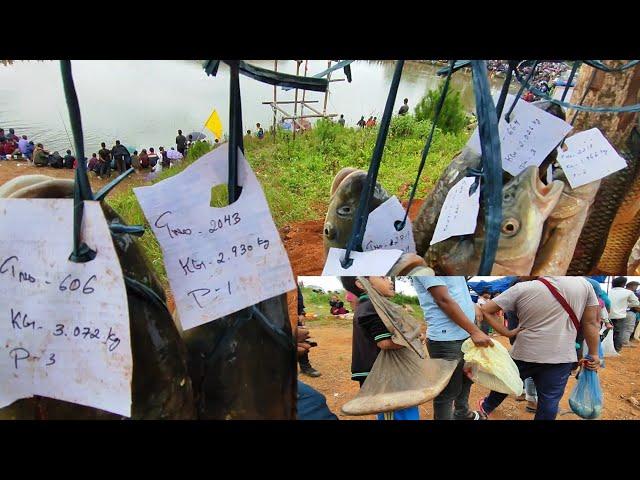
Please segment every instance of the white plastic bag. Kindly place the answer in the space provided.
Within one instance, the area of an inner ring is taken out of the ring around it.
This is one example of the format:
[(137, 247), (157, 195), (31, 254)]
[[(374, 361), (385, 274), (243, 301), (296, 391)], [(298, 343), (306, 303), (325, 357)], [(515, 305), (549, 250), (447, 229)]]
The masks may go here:
[(463, 343), (461, 349), (464, 354), (464, 359), (466, 363), (465, 367), (471, 367), (471, 379), (475, 382), (493, 391), (518, 396), (522, 394), (524, 387), (518, 368), (511, 358), (506, 348), (497, 341), (493, 341), (493, 347), (476, 347), (470, 338)]
[(620, 354), (615, 350), (613, 340), (613, 330), (611, 330), (606, 336), (602, 342), (603, 353), (605, 358), (608, 357), (616, 357)]

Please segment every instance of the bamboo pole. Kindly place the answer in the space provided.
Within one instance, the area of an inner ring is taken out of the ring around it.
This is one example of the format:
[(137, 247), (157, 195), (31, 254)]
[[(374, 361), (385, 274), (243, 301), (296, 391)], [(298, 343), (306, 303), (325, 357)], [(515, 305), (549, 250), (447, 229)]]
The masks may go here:
[[(329, 86), (327, 86), (327, 88), (325, 92), (324, 103), (323, 110), (323, 114), (326, 114), (326, 110), (328, 98), (329, 90)], [(331, 82), (331, 73), (333, 72), (330, 72), (327, 77), (328, 82)], [(328, 68), (330, 68), (332, 63), (330, 59), (328, 62)]]
[[(297, 117), (298, 94), (298, 88), (296, 88), (295, 91), (294, 115), (294, 117)], [(297, 65), (296, 70), (296, 76), (299, 76), (299, 72), (301, 63), (301, 61), (296, 60)], [(296, 130), (294, 124), (293, 131), (293, 138), (295, 141), (295, 136)]]
[[(301, 112), (300, 110), (301, 116), (305, 113), (303, 112), (304, 108), (304, 104), (306, 95), (306, 90), (303, 90), (302, 102), (301, 107)], [(305, 60), (305, 65), (304, 76), (307, 77), (308, 65), (308, 60)]]

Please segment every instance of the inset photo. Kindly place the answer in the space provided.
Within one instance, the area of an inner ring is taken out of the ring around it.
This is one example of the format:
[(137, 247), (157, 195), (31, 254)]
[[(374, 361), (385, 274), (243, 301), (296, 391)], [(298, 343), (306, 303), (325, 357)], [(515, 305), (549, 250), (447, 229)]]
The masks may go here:
[(512, 276), (474, 277), (336, 277), (298, 277), (298, 420), (572, 420), (587, 419), (630, 420), (640, 418), (640, 304), (637, 277), (516, 277)]

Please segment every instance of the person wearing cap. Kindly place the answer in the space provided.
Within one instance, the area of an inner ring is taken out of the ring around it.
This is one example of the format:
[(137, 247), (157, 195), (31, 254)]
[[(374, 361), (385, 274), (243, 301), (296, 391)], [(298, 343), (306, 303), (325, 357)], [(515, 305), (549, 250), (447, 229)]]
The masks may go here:
[[(630, 317), (632, 313), (635, 317), (632, 328), (631, 326), (630, 328), (629, 347), (635, 347), (639, 344), (638, 340), (634, 338), (634, 333), (638, 327), (640, 320), (640, 311), (629, 311), (628, 314)], [(626, 288), (634, 293), (634, 294), (638, 299), (638, 294), (637, 290), (640, 283), (636, 281), (631, 281), (627, 283)]]
[(635, 312), (639, 310), (640, 302), (634, 293), (625, 287), (627, 283), (627, 278), (623, 276), (612, 279), (612, 288), (609, 293), (609, 297), (611, 301), (611, 305), (610, 320), (614, 327), (613, 338), (615, 351), (620, 352), (623, 346), (630, 346), (629, 338), (633, 333), (632, 329), (635, 325)]

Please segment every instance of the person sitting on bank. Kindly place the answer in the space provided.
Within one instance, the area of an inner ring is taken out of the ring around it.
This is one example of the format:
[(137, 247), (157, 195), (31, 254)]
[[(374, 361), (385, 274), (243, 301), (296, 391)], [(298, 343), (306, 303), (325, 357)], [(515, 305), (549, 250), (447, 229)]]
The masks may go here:
[(408, 98), (406, 98), (404, 99), (404, 103), (400, 108), (398, 114), (399, 115), (405, 115), (408, 113), (409, 109), (408, 102)]
[(150, 160), (146, 149), (142, 149), (139, 156), (140, 167), (141, 171), (143, 169), (148, 169), (150, 165)]
[(149, 166), (154, 169), (156, 165), (159, 160), (159, 156), (156, 153), (153, 147), (151, 147), (150, 146), (148, 155), (149, 161)]
[(44, 167), (48, 166), (49, 160), (49, 152), (44, 149), (42, 144), (38, 143), (33, 153), (33, 162), (36, 167)]
[(59, 153), (58, 151), (54, 151), (53, 154), (50, 155), (49, 160), (49, 166), (56, 169), (60, 169), (64, 167), (64, 163), (63, 158)]
[(96, 153), (92, 153), (92, 157), (89, 160), (87, 166), (87, 170), (90, 172), (95, 172), (97, 176), (98, 174), (99, 176), (99, 164), (100, 166)]
[(32, 164), (33, 162), (33, 153), (35, 149), (35, 146), (33, 141), (29, 141), (26, 147), (24, 154), (23, 154), (26, 158), (28, 162)]
[(138, 152), (137, 150), (134, 150), (133, 154), (131, 158), (132, 166), (135, 170), (139, 170), (140, 168), (140, 162)]
[(258, 139), (263, 139), (264, 137), (264, 131), (259, 122), (256, 124), (256, 128), (257, 130), (256, 135)]
[(333, 295), (330, 300), (329, 305), (330, 303), (330, 309), (331, 315), (341, 315), (349, 313), (349, 311), (344, 308), (344, 304), (339, 298), (337, 295)]
[(64, 168), (71, 169), (73, 169), (76, 160), (74, 156), (71, 155), (71, 150), (67, 150), (66, 153), (65, 157), (63, 158), (63, 162)]
[(23, 135), (21, 139), (18, 142), (18, 147), (22, 156), (27, 157), (26, 152), (27, 154), (27, 148), (29, 144), (29, 143), (28, 139), (26, 135)]
[(159, 147), (159, 152), (161, 156), (161, 160), (162, 168), (169, 168), (170, 166), (170, 161), (167, 154), (163, 146)]

